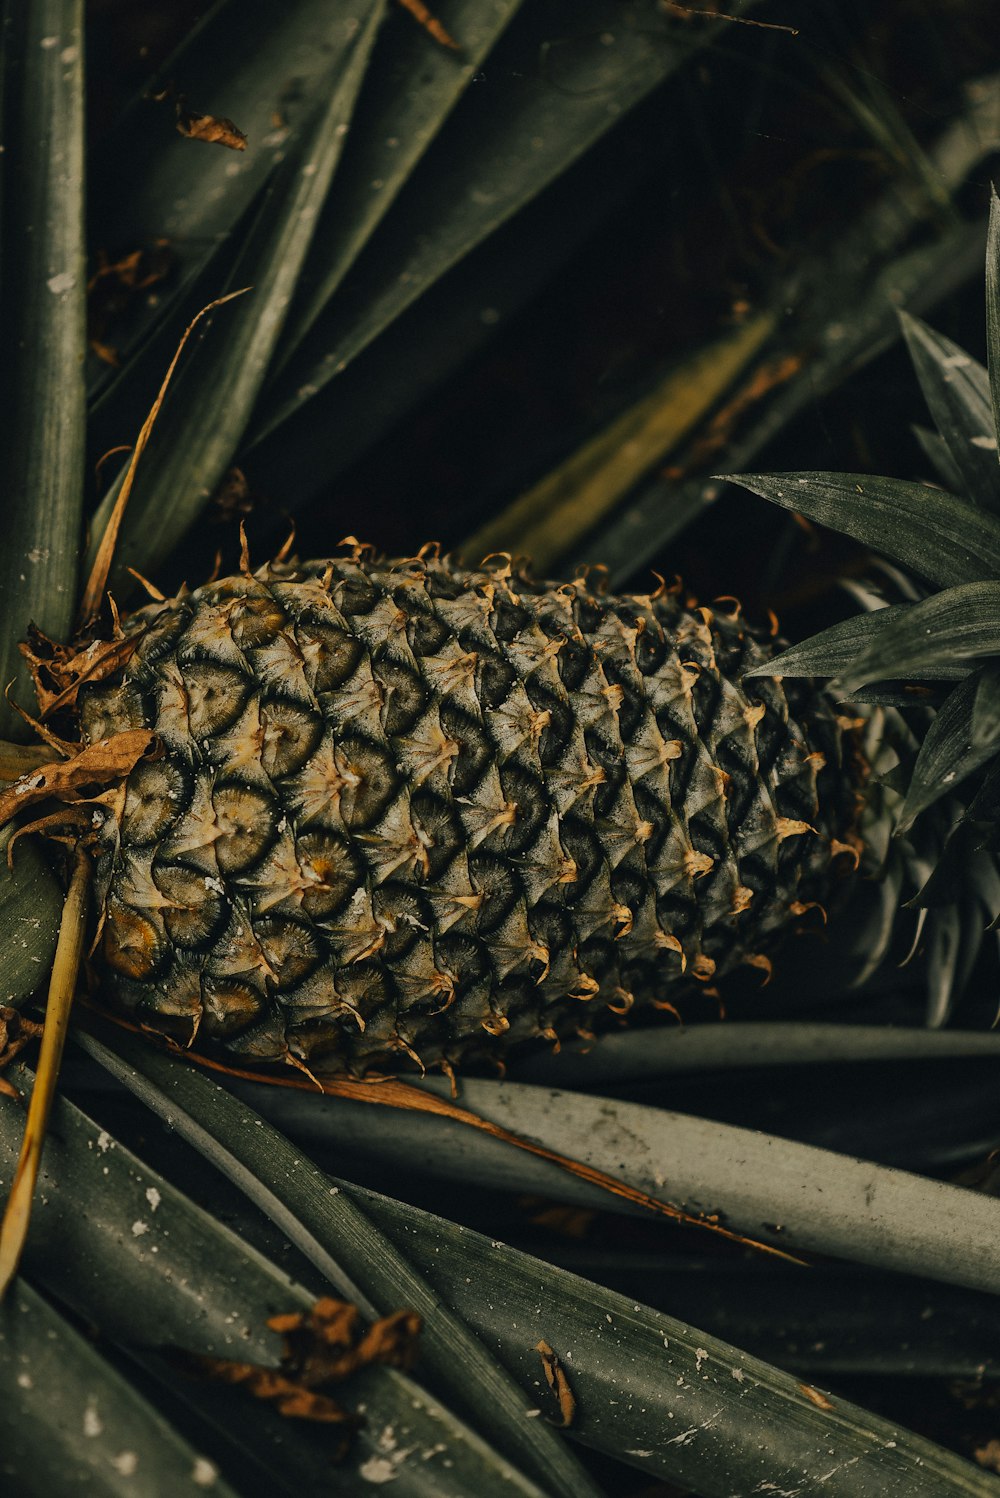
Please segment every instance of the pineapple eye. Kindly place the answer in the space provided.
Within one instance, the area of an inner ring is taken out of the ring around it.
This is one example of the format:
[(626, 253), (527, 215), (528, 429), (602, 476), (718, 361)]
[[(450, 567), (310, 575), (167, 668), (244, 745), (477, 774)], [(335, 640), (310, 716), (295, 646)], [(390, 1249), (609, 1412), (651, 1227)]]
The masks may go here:
[(168, 947), (163, 931), (154, 923), (123, 902), (112, 897), (107, 901), (103, 941), (103, 955), (109, 966), (122, 977), (138, 980), (146, 980), (153, 976)]
[(211, 796), (218, 832), (215, 842), (215, 851), (219, 868), (224, 875), (237, 875), (257, 864), (275, 838), (277, 817), (275, 802), (263, 792), (236, 782), (215, 785)]
[(126, 842), (140, 846), (160, 841), (181, 812), (185, 810), (190, 800), (191, 788), (190, 778), (175, 760), (162, 759), (155, 762), (144, 761), (139, 763), (129, 776), (122, 822), (122, 834)]
[(156, 861), (151, 874), (156, 887), (170, 904), (164, 908), (163, 919), (170, 939), (181, 948), (203, 948), (210, 945), (226, 923), (229, 908), (218, 880), (189, 865)]
[(345, 781), (340, 800), (341, 813), (345, 824), (350, 830), (371, 828), (378, 822), (399, 791), (400, 781), (393, 761), (385, 750), (371, 740), (357, 735), (346, 735), (340, 740), (336, 753), (337, 762)]
[(308, 916), (315, 920), (328, 919), (337, 913), (363, 884), (365, 875), (364, 865), (358, 852), (345, 840), (325, 831), (317, 830), (299, 836), (297, 850), (300, 865), (310, 880), (303, 891), (302, 906)]
[(522, 896), (521, 882), (509, 861), (496, 855), (478, 853), (469, 858), (469, 870), (472, 884), (477, 893), (483, 897), (476, 919), (477, 930), (485, 937), (496, 931)]
[(207, 1033), (215, 1038), (227, 1038), (248, 1028), (263, 1012), (266, 1002), (255, 988), (236, 979), (221, 979), (205, 975), (202, 980), (203, 1024)]
[(494, 758), (494, 750), (482, 724), (467, 711), (445, 698), (440, 703), (440, 726), (445, 735), (459, 744), (459, 753), (452, 763), (449, 775), (454, 795), (467, 795), (477, 787)]
[(384, 689), (384, 700), (381, 713), (383, 731), (389, 736), (405, 734), (411, 729), (426, 706), (428, 695), (419, 676), (406, 662), (386, 653), (372, 662), (373, 674)]
[(187, 714), (192, 736), (197, 740), (211, 737), (232, 726), (243, 710), (250, 694), (251, 681), (236, 669), (208, 659), (186, 662), (180, 666), (187, 700)]
[(322, 733), (322, 722), (319, 715), (292, 703), (278, 699), (271, 699), (261, 704), (260, 718), (263, 729), (263, 743), (259, 760), (266, 774), (272, 779), (298, 772), (315, 750)]
[(427, 878), (431, 882), (440, 878), (466, 844), (465, 834), (455, 808), (448, 800), (432, 791), (424, 789), (411, 796), (410, 810), (412, 825), (427, 856)]
[(263, 918), (254, 922), (254, 930), (267, 962), (274, 974), (273, 985), (280, 991), (303, 981), (319, 962), (321, 954), (317, 935), (308, 927), (299, 922), (276, 916)]
[(288, 623), (286, 615), (269, 591), (263, 589), (258, 593), (239, 595), (233, 597), (226, 610), (229, 626), (233, 641), (241, 650), (262, 646), (273, 640)]
[(517, 680), (516, 672), (498, 652), (483, 645), (477, 640), (468, 644), (463, 637), (463, 647), (474, 649), (477, 655), (476, 676), (477, 695), (482, 706), (488, 710), (500, 707), (508, 698)]
[(296, 625), (295, 636), (305, 662), (307, 678), (314, 692), (318, 694), (335, 690), (349, 680), (356, 670), (364, 653), (363, 642), (336, 625), (323, 620), (311, 618)]

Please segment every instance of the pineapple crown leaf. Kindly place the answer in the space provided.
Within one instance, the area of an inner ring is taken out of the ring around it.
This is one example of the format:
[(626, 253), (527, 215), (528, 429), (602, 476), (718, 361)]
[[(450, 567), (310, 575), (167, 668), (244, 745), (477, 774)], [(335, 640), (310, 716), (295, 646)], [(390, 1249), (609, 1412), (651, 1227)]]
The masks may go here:
[(807, 471), (781, 474), (747, 474), (719, 475), (724, 481), (738, 483), (777, 505), (841, 532), (885, 555), (940, 589), (1000, 577), (1000, 520), (964, 500), (919, 482), (856, 474)]
[(986, 369), (956, 344), (905, 311), (899, 311), (900, 322), (921, 388), (958, 482), (955, 491), (993, 514), (1000, 512), (1000, 470), (989, 380)]
[(869, 641), (837, 679), (834, 687), (849, 692), (880, 679), (900, 679), (951, 670), (969, 669), (973, 661), (1000, 654), (1000, 580), (967, 583), (935, 593), (917, 603), (903, 606), (886, 619), (887, 610), (867, 616), (875, 621)]

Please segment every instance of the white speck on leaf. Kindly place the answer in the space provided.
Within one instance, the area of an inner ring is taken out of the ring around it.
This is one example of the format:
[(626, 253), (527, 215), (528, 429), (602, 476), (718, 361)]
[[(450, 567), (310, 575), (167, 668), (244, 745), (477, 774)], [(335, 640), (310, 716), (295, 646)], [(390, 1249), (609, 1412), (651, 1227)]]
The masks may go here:
[(211, 1461), (204, 1457), (197, 1457), (192, 1470), (192, 1480), (196, 1486), (207, 1488), (213, 1486), (218, 1476), (218, 1470)]
[(123, 1476), (128, 1477), (134, 1475), (138, 1467), (138, 1457), (136, 1453), (125, 1449), (117, 1456), (111, 1459), (111, 1465)]
[(151, 1211), (155, 1212), (158, 1208), (162, 1200), (161, 1195), (156, 1187), (151, 1186), (146, 1189), (145, 1195), (146, 1199), (150, 1206)]
[(140, 1219), (133, 1222), (131, 1230), (133, 1235), (137, 1238), (142, 1236), (150, 1231), (148, 1224)]
[(97, 1147), (102, 1152), (107, 1152), (113, 1145), (113, 1141), (109, 1133), (105, 1130), (101, 1130), (97, 1138)]
[(85, 1409), (83, 1419), (83, 1432), (86, 1437), (91, 1438), (99, 1437), (103, 1432), (103, 1424), (98, 1413), (96, 1399), (90, 1399)]
[(56, 295), (64, 294), (72, 289), (76, 279), (73, 271), (67, 270), (49, 277), (46, 284), (50, 292)]

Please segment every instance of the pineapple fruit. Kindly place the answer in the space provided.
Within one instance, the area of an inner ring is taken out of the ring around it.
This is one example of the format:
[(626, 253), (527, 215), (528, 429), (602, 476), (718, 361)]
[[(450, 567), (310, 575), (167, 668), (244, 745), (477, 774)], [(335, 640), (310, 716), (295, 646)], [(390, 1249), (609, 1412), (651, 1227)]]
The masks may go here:
[(98, 842), (102, 958), (113, 997), (142, 1023), (185, 1041), (218, 1042), (247, 1060), (322, 1059), (360, 1071), (375, 1064), (453, 1065), (475, 1053), (503, 1054), (513, 1042), (583, 1028), (596, 1010), (623, 1015), (639, 1002), (669, 1005), (681, 980), (707, 981), (742, 962), (768, 968), (773, 937), (814, 903), (827, 902), (855, 864), (863, 764), (853, 727), (811, 684), (762, 680), (743, 690), (742, 673), (764, 662), (772, 643), (729, 601), (698, 610), (666, 586), (643, 596), (604, 597), (583, 579), (560, 587), (538, 582), (503, 559), (468, 572), (432, 550), (391, 565), (357, 547), (345, 559), (299, 565), (279, 561), (140, 610), (124, 626), (134, 650), (124, 670), (79, 693), (83, 739), (91, 744), (146, 726), (157, 734), (163, 754), (139, 761), (103, 816)]

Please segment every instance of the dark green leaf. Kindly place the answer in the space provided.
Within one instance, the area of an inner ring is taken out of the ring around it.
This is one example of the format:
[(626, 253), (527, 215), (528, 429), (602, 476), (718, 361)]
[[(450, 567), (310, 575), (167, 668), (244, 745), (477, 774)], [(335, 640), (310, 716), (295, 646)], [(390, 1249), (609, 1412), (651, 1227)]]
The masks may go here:
[[(745, 679), (766, 676), (796, 677), (835, 676), (851, 664), (892, 622), (901, 620), (908, 612), (911, 604), (896, 604), (874, 611), (857, 614), (826, 629), (764, 662), (746, 673)], [(962, 667), (943, 664), (936, 674), (948, 677), (964, 674)]]
[(927, 404), (962, 481), (960, 492), (965, 498), (994, 512), (1000, 509), (1000, 467), (987, 371), (955, 343), (903, 311), (901, 323)]
[(8, 865), (8, 855), (15, 829), (10, 826), (0, 831), (0, 950), (3, 954), (0, 972), (0, 1004), (18, 1007), (46, 981), (55, 947), (62, 907), (62, 894), (58, 881), (36, 842), (28, 838), (18, 839)]
[(975, 742), (973, 726), (975, 706), (987, 671), (993, 686), (993, 695), (987, 694), (988, 703), (996, 703), (997, 668), (987, 667), (976, 671), (953, 688), (936, 714), (920, 749), (897, 827), (899, 833), (907, 831), (921, 813), (942, 797), (953, 792), (966, 778), (995, 755), (998, 750), (997, 730), (1000, 726), (1000, 716), (993, 713), (992, 736), (985, 733), (980, 742)]
[(416, 165), (520, 5), (522, 0), (502, 0), (485, 8), (479, 0), (457, 0), (448, 9), (448, 27), (460, 46), (459, 54), (430, 44), (427, 37), (400, 8), (394, 8), (382, 30), (359, 102), (356, 125), (318, 225), (314, 244), (304, 268), (299, 293), (279, 349), (278, 364), (283, 364), (322, 311), (414, 169)]
[(909, 481), (863, 475), (801, 472), (784, 474), (735, 474), (728, 478), (786, 509), (846, 533), (941, 588), (1000, 575), (1000, 522), (959, 498), (922, 484)]
[[(95, 153), (91, 207), (92, 255), (104, 250), (111, 258), (166, 239), (177, 264), (168, 281), (157, 287), (156, 299), (139, 298), (122, 325), (116, 323), (112, 340), (122, 363), (118, 372), (93, 359), (90, 380), (94, 391), (133, 379), (133, 355), (143, 350), (153, 327), (171, 321), (171, 353), (187, 319), (177, 322), (177, 311), (218, 247), (231, 236), (276, 169), (294, 149), (327, 97), (331, 69), (339, 52), (349, 45), (358, 18), (321, 0), (289, 0), (277, 7), (272, 0), (218, 0), (131, 104)], [(174, 125), (177, 92), (185, 94), (188, 107), (230, 118), (247, 134), (247, 149), (240, 152), (181, 138)], [(169, 96), (157, 103), (152, 96), (165, 89)]]
[[(187, 359), (167, 399), (140, 465), (120, 536), (111, 586), (117, 597), (127, 591), (129, 565), (151, 576), (201, 511), (225, 473), (244, 430), (287, 313), (289, 301), (334, 172), (384, 6), (384, 0), (369, 0), (364, 27), (351, 33), (329, 76), (329, 99), (314, 129), (278, 171), (249, 238), (231, 273), (230, 288), (253, 287), (236, 308), (227, 308)], [(112, 490), (95, 517), (91, 561), (115, 497)]]
[(0, 736), (23, 739), (26, 729), (2, 695), (9, 682), (16, 681), (16, 695), (28, 707), (34, 694), (16, 645), (30, 620), (53, 637), (65, 637), (74, 615), (83, 494), (84, 428), (85, 276), (83, 238), (84, 149), (82, 0), (39, 0), (7, 7), (4, 94), (7, 129), (4, 158), (3, 273), (0, 315), (5, 350), (0, 376), (4, 437), (0, 445), (0, 505), (4, 518), (4, 543), (0, 557)]
[(960, 493), (963, 487), (961, 475), (950, 453), (947, 445), (938, 433), (919, 425), (914, 425), (912, 429), (915, 436), (944, 488), (952, 493)]
[[(578, 0), (570, 16), (560, 7), (526, 6), (504, 41), (504, 56), (493, 63), (505, 86), (501, 96), (488, 76), (468, 92), (424, 158), (339, 295), (315, 324), (261, 407), (257, 441), (319, 392), (415, 300), (566, 170), (657, 84), (677, 70), (708, 35), (682, 37), (653, 0)], [(513, 75), (520, 79), (516, 91), (505, 85)]]
[(207, 1490), (221, 1498), (236, 1498), (211, 1461), (195, 1451), (95, 1348), (23, 1280), (15, 1283), (0, 1309), (0, 1461), (6, 1491), (26, 1497), (81, 1492), (96, 1495), (175, 1494), (192, 1496)]
[(707, 1498), (731, 1498), (735, 1494), (795, 1492), (841, 1498), (917, 1498), (949, 1493), (979, 1495), (1000, 1492), (1000, 1484), (961, 1459), (835, 1396), (821, 1408), (796, 1379), (668, 1316), (485, 1237), (388, 1198), (350, 1187), (380, 1225), (411, 1253), (442, 1295), (492, 1343), (515, 1375), (530, 1384), (539, 1380), (533, 1342), (539, 1333), (565, 1357), (564, 1367), (579, 1404), (574, 1430), (583, 1441)]
[[(537, 1344), (541, 1338), (557, 1351), (578, 1404), (571, 1432), (585, 1442), (659, 1476), (694, 1484), (698, 1492), (721, 1497), (757, 1482), (801, 1483), (810, 1471), (817, 1438), (841, 1458), (845, 1493), (856, 1494), (869, 1472), (881, 1491), (918, 1492), (926, 1474), (928, 1496), (942, 1483), (962, 1493), (972, 1471), (963, 1463), (837, 1399), (835, 1416), (809, 1403), (796, 1380), (677, 1320), (435, 1216), (340, 1181), (333, 1196), (330, 1180), (221, 1090), (179, 1063), (129, 1042), (129, 1060), (156, 1081), (150, 1089), (117, 1065), (114, 1070), (159, 1112), (168, 1111), (176, 1127), (245, 1190), (252, 1187), (248, 1174), (289, 1178), (280, 1189), (286, 1204), (317, 1225), (317, 1204), (334, 1203), (348, 1233), (363, 1225), (354, 1254), (392, 1258), (392, 1241), (432, 1286), (438, 1317), (442, 1306), (453, 1307), (499, 1355), (522, 1389), (520, 1411), (542, 1386)], [(251, 1171), (233, 1168), (233, 1156), (198, 1124), (199, 1142), (189, 1124), (203, 1113), (215, 1133), (253, 1136), (251, 1146), (237, 1145)], [(298, 1099), (323, 1124), (330, 1109), (320, 1096)], [(762, 1423), (769, 1429), (768, 1455), (761, 1457), (759, 1434)], [(700, 1433), (698, 1441), (677, 1441), (678, 1434), (693, 1427)], [(383, 1272), (361, 1265), (361, 1275)], [(318, 1186), (313, 1203), (310, 1175)], [(270, 1097), (275, 1089), (255, 1088)], [(345, 1205), (357, 1216), (343, 1216)]]
[[(281, 1353), (280, 1338), (265, 1325), (272, 1314), (309, 1309), (313, 1298), (272, 1263), (171, 1185), (66, 1099), (56, 1099), (25, 1258), (25, 1270), (113, 1341), (149, 1348), (176, 1347), (206, 1355), (275, 1365)], [(367, 1419), (345, 1464), (329, 1468), (329, 1491), (353, 1495), (367, 1490), (366, 1463), (381, 1473), (391, 1469), (393, 1493), (419, 1498), (466, 1498), (469, 1493), (541, 1498), (540, 1491), (404, 1374), (380, 1365), (370, 1369), (345, 1392), (365, 1405)], [(18, 1153), (24, 1113), (11, 1101), (0, 1098), (0, 1175), (10, 1181)], [(30, 1070), (18, 1064), (7, 1075), (24, 1090), (33, 1082)], [(246, 1440), (253, 1441), (252, 1420), (246, 1421)], [(383, 1438), (387, 1431), (396, 1433), (387, 1450)]]
[(977, 686), (972, 712), (972, 744), (974, 748), (998, 747), (1000, 743), (1000, 665), (991, 663), (981, 668), (977, 673)]
[(1000, 581), (982, 581), (952, 587), (908, 607), (906, 613), (891, 620), (856, 657), (854, 663), (841, 674), (837, 685), (848, 692), (875, 680), (940, 673), (951, 664), (958, 665), (1000, 653)]
[(775, 1021), (741, 1021), (728, 1018), (724, 1023), (631, 1029), (602, 1036), (599, 1045), (590, 1041), (565, 1043), (557, 1056), (539, 1052), (510, 1065), (511, 1080), (577, 1088), (616, 1086), (621, 1083), (701, 1071), (902, 1059), (933, 1059), (954, 1056), (1000, 1055), (1000, 1033), (953, 1030), (940, 1032), (880, 1025)]
[(991, 190), (991, 197), (986, 259), (986, 310), (988, 363), (994, 418), (995, 429), (1000, 432), (1000, 200), (994, 186)]
[(474, 1334), (448, 1308), (346, 1194), (331, 1189), (328, 1177), (246, 1105), (209, 1078), (153, 1050), (147, 1043), (122, 1033), (107, 1034), (108, 1045), (89, 1035), (79, 1036), (81, 1046), (161, 1116), (169, 1116), (175, 1129), (240, 1186), (322, 1272), (357, 1303), (359, 1293), (382, 1315), (403, 1304), (422, 1316), (421, 1363), (447, 1397), (490, 1434), (492, 1441), (554, 1494), (596, 1494), (588, 1478), (562, 1441), (542, 1421), (524, 1425), (525, 1396)]

